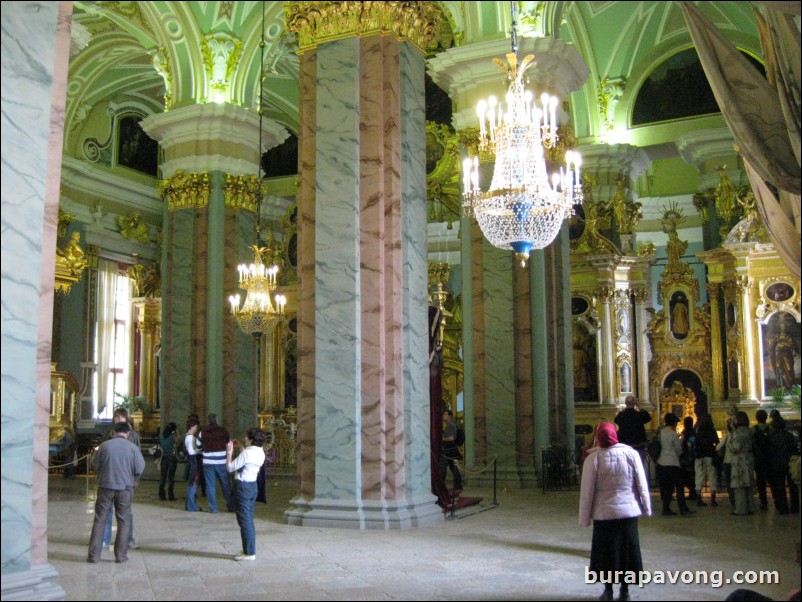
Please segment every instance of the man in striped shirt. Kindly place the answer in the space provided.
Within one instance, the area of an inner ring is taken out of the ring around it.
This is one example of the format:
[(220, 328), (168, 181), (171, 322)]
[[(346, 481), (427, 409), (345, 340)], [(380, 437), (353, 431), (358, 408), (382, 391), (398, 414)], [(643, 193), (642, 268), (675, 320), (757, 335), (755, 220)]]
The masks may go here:
[(210, 512), (217, 513), (216, 481), (219, 481), (227, 510), (233, 512), (233, 505), (229, 475), (226, 468), (226, 446), (230, 439), (228, 430), (217, 424), (217, 415), (211, 412), (208, 416), (208, 424), (200, 431), (199, 438), (202, 444), (203, 462), (203, 470), (206, 487), (206, 494)]

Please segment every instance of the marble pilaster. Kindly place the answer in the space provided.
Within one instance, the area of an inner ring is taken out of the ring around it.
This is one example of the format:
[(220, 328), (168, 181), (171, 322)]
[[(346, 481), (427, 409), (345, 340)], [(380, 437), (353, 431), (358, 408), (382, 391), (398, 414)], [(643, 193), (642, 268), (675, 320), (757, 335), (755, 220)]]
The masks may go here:
[(712, 392), (711, 401), (716, 402), (724, 399), (724, 361), (722, 339), (720, 294), (721, 288), (721, 284), (717, 282), (711, 282), (706, 285), (708, 300), (711, 314), (710, 319), (711, 359), (712, 363)]
[(514, 257), (509, 251), (498, 249), (483, 240), (484, 294), (487, 298), (484, 305), (485, 335), (485, 363), (487, 434), (489, 456), (497, 458), (499, 479), (517, 482), (517, 468), (516, 447), (511, 435), (516, 432), (515, 360), (514, 347), (511, 343), (514, 336), (513, 300), (512, 291)]
[(21, 2), (2, 6), (3, 143), (2, 248), (3, 327), (0, 342), (2, 349), (2, 544), (0, 548), (1, 591), (3, 599), (63, 599), (65, 592), (52, 581), (58, 575), (47, 563), (47, 480), (51, 345), (54, 291), (54, 264), (68, 59), (69, 55), (71, 2), (53, 3)]
[(470, 258), (471, 287), (470, 292), (472, 299), (473, 310), (469, 317), (472, 331), (473, 353), (466, 363), (470, 363), (473, 370), (473, 387), (472, 394), (473, 398), (475, 458), (476, 463), (480, 466), (486, 465), (488, 460), (487, 433), (486, 358), (486, 342), (483, 251), (483, 235), (477, 223), (473, 221), (469, 230), (471, 251)]
[(530, 283), (530, 271), (527, 267), (519, 270), (516, 265), (512, 272), (513, 286), (514, 335), (514, 360), (515, 432), (516, 462), (522, 486), (533, 483), (533, 464), (532, 459), (534, 452), (533, 411), (534, 411), (532, 361), (533, 357), (532, 340), (532, 325), (530, 305), (531, 298), (529, 293)]

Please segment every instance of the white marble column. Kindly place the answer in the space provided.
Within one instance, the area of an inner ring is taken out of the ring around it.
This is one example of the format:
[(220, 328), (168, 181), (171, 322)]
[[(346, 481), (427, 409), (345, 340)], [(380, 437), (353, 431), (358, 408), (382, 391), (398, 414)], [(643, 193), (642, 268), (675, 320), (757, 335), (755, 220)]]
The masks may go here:
[(2, 543), (0, 547), (3, 599), (63, 599), (64, 591), (52, 581), (58, 575), (47, 563), (47, 479), (51, 351), (56, 233), (72, 2), (19, 2), (2, 4), (2, 132), (2, 291), (2, 453)]

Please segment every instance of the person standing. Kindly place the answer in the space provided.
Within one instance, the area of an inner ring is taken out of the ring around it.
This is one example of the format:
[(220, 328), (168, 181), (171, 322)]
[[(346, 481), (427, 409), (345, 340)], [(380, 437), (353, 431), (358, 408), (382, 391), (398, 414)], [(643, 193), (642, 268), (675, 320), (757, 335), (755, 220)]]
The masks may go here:
[(683, 488), (687, 488), (689, 492), (687, 500), (697, 500), (697, 494), (695, 486), (695, 466), (694, 459), (696, 454), (697, 438), (692, 416), (687, 416), (683, 418), (683, 431), (681, 436), (682, 452), (680, 457), (681, 479)]
[(704, 484), (707, 479), (711, 499), (711, 506), (719, 506), (716, 500), (717, 488), (717, 473), (713, 463), (719, 438), (714, 426), (712, 416), (708, 413), (704, 413), (699, 419), (696, 429), (697, 442), (694, 462), (696, 483), (697, 501), (697, 506), (706, 506), (702, 494)]
[(652, 416), (648, 413), (640, 408), (638, 400), (632, 395), (628, 395), (625, 399), (625, 409), (618, 413), (614, 419), (615, 424), (619, 426), (618, 435), (618, 440), (622, 443), (633, 447), (638, 453), (643, 461), (645, 458), (645, 451), (647, 443), (647, 438), (645, 429), (645, 425), (651, 422)]
[[(768, 442), (767, 477), (777, 513), (782, 514), (797, 513), (799, 509), (799, 488), (790, 476), (790, 458), (796, 450), (796, 442), (794, 436), (787, 429), (785, 421), (779, 414), (773, 415), (768, 434)], [(788, 483), (788, 493), (790, 493), (790, 508), (789, 505), (789, 498), (786, 494), (786, 483)]]
[(196, 502), (196, 496), (198, 488), (200, 470), (199, 461), (201, 457), (196, 435), (199, 427), (199, 419), (191, 415), (187, 420), (186, 424), (187, 432), (184, 438), (183, 444), (187, 453), (187, 488), (185, 506), (186, 511), (194, 512), (201, 511)]
[(219, 482), (227, 510), (233, 511), (230, 480), (226, 467), (226, 448), (230, 438), (228, 430), (218, 424), (216, 414), (212, 413), (208, 415), (208, 424), (202, 428), (198, 437), (201, 443), (203, 458), (203, 472), (206, 489), (206, 495), (209, 507), (209, 512), (214, 513), (218, 512), (216, 493), (216, 481)]
[[(263, 447), (268, 435), (262, 430), (255, 428), (250, 428), (246, 433), (244, 438), (245, 444), (244, 448), (239, 441), (227, 441), (226, 446), (225, 466), (228, 473), (236, 473), (235, 477), (236, 487), (234, 495), (237, 521), (240, 528), (242, 545), (242, 552), (235, 555), (234, 559), (238, 561), (255, 560), (256, 535), (253, 518), (258, 486), (256, 481), (260, 470), (266, 460)], [(232, 459), (235, 445), (240, 451), (236, 459)]]
[(663, 516), (673, 516), (678, 514), (670, 509), (670, 504), (675, 490), (681, 515), (689, 515), (694, 513), (687, 505), (681, 478), (680, 456), (682, 451), (682, 445), (676, 431), (676, 427), (680, 419), (672, 413), (666, 413), (664, 419), (664, 425), (660, 430), (659, 434), (661, 445), (661, 453), (656, 463), (657, 467), (657, 477), (659, 482)]
[[(593, 521), (593, 531), (589, 569), (597, 574), (603, 572), (609, 575), (616, 575), (611, 571), (642, 571), (643, 566), (639, 542), (638, 517), (651, 515), (650, 491), (640, 456), (631, 447), (619, 443), (614, 425), (608, 422), (600, 424), (597, 431), (597, 446), (583, 464), (579, 509), (579, 525), (586, 528)], [(600, 600), (613, 600), (613, 582), (606, 583)], [(629, 600), (628, 583), (620, 582), (619, 600)]]
[(727, 447), (731, 454), (732, 464), (730, 480), (730, 487), (734, 492), (735, 507), (731, 514), (736, 515), (749, 515), (754, 514), (754, 458), (752, 434), (749, 428), (749, 417), (744, 411), (737, 411), (735, 418), (735, 430), (728, 436)]
[(95, 506), (95, 515), (91, 533), (87, 561), (91, 563), (99, 562), (103, 548), (102, 544), (106, 520), (114, 503), (117, 523), (117, 531), (114, 550), (116, 563), (125, 563), (128, 559), (128, 547), (133, 489), (138, 486), (138, 480), (145, 467), (145, 460), (139, 448), (128, 440), (131, 430), (130, 426), (126, 421), (115, 423), (113, 429), (114, 437), (102, 443), (93, 455), (92, 463), (98, 482)]
[[(113, 419), (113, 424), (124, 422), (129, 424), (130, 429), (128, 441), (135, 445), (141, 452), (141, 442), (139, 433), (135, 430), (127, 410), (124, 408), (119, 407), (114, 410), (112, 421)], [(134, 537), (133, 507), (132, 502), (129, 506), (129, 524), (128, 549), (137, 549), (140, 547)], [(112, 512), (109, 512), (106, 520), (103, 541), (104, 550), (108, 548), (111, 542), (112, 528), (112, 516), (114, 505), (112, 501)], [(107, 439), (110, 440), (116, 437), (113, 428), (109, 433)]]
[(175, 500), (174, 490), (175, 474), (177, 466), (176, 449), (178, 444), (177, 433), (177, 423), (171, 422), (166, 425), (160, 438), (160, 445), (162, 452), (160, 470), (159, 499), (164, 500)]
[(768, 415), (764, 409), (758, 409), (755, 414), (757, 424), (751, 427), (753, 440), (754, 459), (755, 467), (755, 478), (760, 504), (760, 509), (764, 511), (768, 509), (767, 487), (768, 479), (767, 475), (768, 471), (769, 451), (768, 446), (769, 426), (767, 422)]
[(443, 411), (443, 420), (446, 424), (442, 437), (443, 443), (439, 463), (441, 477), (445, 482), (448, 468), (452, 471), (454, 490), (456, 492), (461, 492), (463, 488), (462, 476), (455, 461), (462, 458), (457, 442), (458, 427), (450, 410), (447, 409)]

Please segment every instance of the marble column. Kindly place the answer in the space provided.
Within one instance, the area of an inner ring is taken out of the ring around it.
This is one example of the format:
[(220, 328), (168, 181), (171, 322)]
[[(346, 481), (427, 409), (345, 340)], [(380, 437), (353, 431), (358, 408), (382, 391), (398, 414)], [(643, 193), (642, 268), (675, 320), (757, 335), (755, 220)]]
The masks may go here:
[[(443, 521), (443, 514), (431, 492), (430, 462), (426, 218), (425, 196), (424, 64), (421, 52), (407, 41), (369, 29), (376, 22), (358, 5), (324, 7), (320, 10), (355, 11), (352, 18), (336, 22), (357, 27), (327, 40), (310, 19), (297, 15), (311, 9), (309, 3), (288, 3), (288, 27), (297, 33), (301, 46), (299, 159), (301, 167), (298, 196), (299, 218), (299, 387), (298, 412), (300, 488), (286, 515), (290, 524), (368, 529), (405, 529)], [(396, 5), (378, 6), (380, 20), (395, 17)]]
[(2, 465), (2, 543), (0, 547), (1, 599), (36, 600), (64, 598), (64, 591), (52, 581), (58, 575), (47, 562), (48, 445), (49, 431), (50, 373), (57, 220), (65, 102), (70, 40), (72, 2), (17, 2), (2, 5), (3, 148), (2, 163), (2, 304)]
[(163, 293), (162, 399), (163, 403), (162, 420), (181, 423), (190, 412), (200, 414), (203, 423), (209, 413), (217, 413), (222, 424), (240, 438), (246, 429), (257, 425), (257, 349), (253, 337), (240, 331), (229, 312), (227, 297), (239, 292), (237, 265), (253, 261), (251, 246), (256, 243), (255, 226), (261, 191), (257, 176), (260, 150), (266, 150), (282, 142), (288, 135), (284, 127), (262, 118), (261, 148), (259, 115), (254, 111), (233, 105), (212, 103), (177, 108), (165, 113), (153, 115), (141, 122), (147, 134), (160, 142), (165, 154), (161, 192), (165, 203), (163, 237), (165, 253), (162, 269)]
[(717, 282), (710, 282), (706, 286), (711, 315), (710, 318), (710, 335), (712, 370), (712, 394), (710, 400), (712, 402), (716, 402), (724, 399), (724, 361), (723, 352), (724, 348), (722, 331), (720, 298), (721, 284)]

